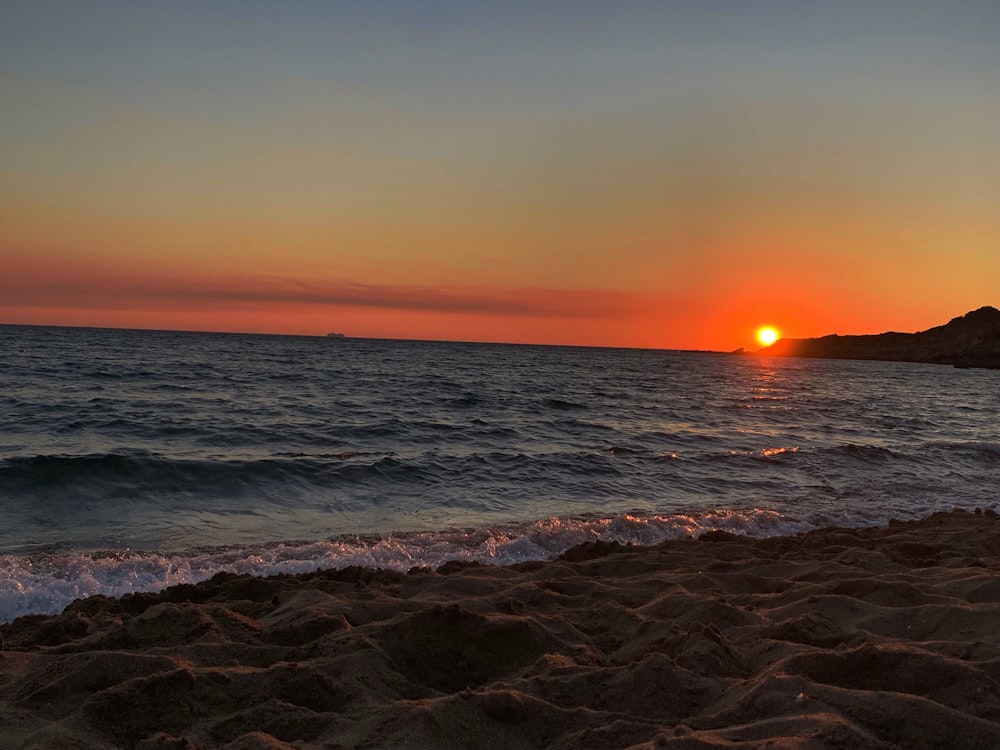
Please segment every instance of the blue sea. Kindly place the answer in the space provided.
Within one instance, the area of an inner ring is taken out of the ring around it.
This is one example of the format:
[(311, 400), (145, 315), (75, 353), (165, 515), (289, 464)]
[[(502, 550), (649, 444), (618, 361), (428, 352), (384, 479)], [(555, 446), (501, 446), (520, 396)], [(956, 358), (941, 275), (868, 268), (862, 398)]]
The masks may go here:
[(75, 598), (93, 594), (119, 595), (205, 579), (220, 571), (265, 574), (357, 565), (406, 569), (458, 559), (501, 564), (554, 557), (574, 545), (593, 539), (649, 544), (717, 528), (757, 536), (788, 534), (828, 525), (869, 526), (955, 508), (998, 508), (1000, 495), (1000, 372), (903, 363), (787, 359), (692, 352), (22, 326), (0, 326), (0, 622), (31, 613), (56, 613)]

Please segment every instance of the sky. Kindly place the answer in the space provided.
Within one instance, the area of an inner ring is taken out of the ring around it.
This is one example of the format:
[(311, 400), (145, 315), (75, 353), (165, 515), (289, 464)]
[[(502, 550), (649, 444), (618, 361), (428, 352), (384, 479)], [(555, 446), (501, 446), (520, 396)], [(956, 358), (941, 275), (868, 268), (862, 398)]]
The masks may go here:
[(966, 1), (682, 0), (470, 3), (451, 0), (281, 3), (261, 0), (0, 1), (0, 322), (349, 336), (722, 350), (756, 347), (754, 330), (767, 323), (790, 337), (922, 330), (984, 305), (1000, 303), (1000, 3)]

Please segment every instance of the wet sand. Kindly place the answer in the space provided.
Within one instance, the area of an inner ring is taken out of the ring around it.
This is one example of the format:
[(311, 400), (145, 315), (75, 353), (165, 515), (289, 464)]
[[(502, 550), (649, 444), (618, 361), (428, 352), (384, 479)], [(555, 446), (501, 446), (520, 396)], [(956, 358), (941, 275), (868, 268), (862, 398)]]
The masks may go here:
[(828, 529), (794, 537), (757, 540), (720, 533), (641, 549), (596, 542), (573, 549), (557, 561), (502, 568), (455, 563), (405, 574), (354, 568), (272, 578), (220, 575), (202, 584), (114, 600), (98, 596), (76, 602), (59, 616), (26, 617), (0, 627), (0, 747), (7, 748), (574, 748), (1000, 748), (1000, 520), (995, 514), (954, 512), (878, 529)]

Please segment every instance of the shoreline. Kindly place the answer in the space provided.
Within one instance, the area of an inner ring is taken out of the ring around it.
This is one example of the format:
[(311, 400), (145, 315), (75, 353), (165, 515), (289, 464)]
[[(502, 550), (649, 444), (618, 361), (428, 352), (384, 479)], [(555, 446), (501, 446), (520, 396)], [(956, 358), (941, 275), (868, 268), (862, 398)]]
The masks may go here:
[(279, 748), (360, 747), (602, 748), (819, 747), (1000, 747), (1000, 518), (992, 511), (954, 511), (881, 527), (820, 529), (789, 537), (750, 538), (718, 531), (644, 548), (589, 541), (552, 560), (501, 567), (461, 562), (403, 573), (354, 567), (264, 578), (228, 573), (155, 593), (77, 600), (58, 616), (29, 615), (0, 626), (0, 720), (6, 728), (1, 747)]

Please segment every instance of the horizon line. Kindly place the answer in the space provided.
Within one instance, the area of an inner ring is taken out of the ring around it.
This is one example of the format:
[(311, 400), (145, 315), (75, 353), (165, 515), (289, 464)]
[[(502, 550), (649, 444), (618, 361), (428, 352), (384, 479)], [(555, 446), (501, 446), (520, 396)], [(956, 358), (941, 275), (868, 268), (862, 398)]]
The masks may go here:
[[(589, 344), (570, 344), (504, 341), (494, 341), (459, 339), (433, 339), (375, 336), (353, 336), (346, 333), (341, 340), (393, 341), (427, 343), (481, 344), (486, 345), (610, 349), (716, 354), (730, 354), (741, 353), (740, 349), (729, 351), (706, 349), (693, 349), (662, 347), (621, 346)], [(245, 331), (235, 331), (200, 329), (184, 329), (108, 326), (40, 323), (22, 323), (0, 322), (0, 327), (65, 328), (84, 330), (135, 331), (158, 333), (181, 333), (219, 335), (288, 337), (327, 339), (329, 334), (288, 333)], [(757, 352), (741, 352), (753, 354)]]

